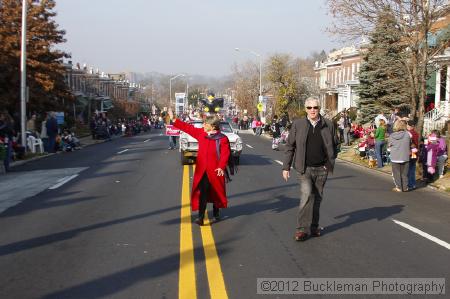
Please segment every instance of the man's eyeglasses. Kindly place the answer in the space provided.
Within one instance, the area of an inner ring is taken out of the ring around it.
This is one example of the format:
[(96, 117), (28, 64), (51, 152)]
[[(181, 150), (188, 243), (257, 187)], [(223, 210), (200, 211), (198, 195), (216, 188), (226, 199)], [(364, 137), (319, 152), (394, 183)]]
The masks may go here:
[(313, 107), (311, 106), (307, 106), (306, 109), (309, 110), (314, 109), (315, 110), (319, 110), (319, 106), (313, 106)]

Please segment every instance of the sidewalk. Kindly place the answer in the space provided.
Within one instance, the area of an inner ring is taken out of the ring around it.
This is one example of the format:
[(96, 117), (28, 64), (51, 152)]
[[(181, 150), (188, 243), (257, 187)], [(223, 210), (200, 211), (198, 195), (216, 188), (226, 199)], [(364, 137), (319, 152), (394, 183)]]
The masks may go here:
[[(26, 159), (12, 162), (10, 165), (11, 169), (12, 168), (29, 163), (29, 162), (39, 160), (53, 155), (62, 153), (63, 152), (58, 152), (56, 153), (51, 153), (37, 154)], [(83, 137), (79, 138), (80, 140), (81, 145), (81, 149), (85, 147), (105, 142), (105, 141), (108, 141), (103, 139), (101, 140), (94, 140), (90, 135)], [(112, 138), (113, 140), (121, 137), (123, 136), (113, 136)]]
[[(368, 162), (366, 159), (362, 160), (354, 147), (355, 146), (342, 146), (341, 151), (338, 155), (338, 159), (354, 164), (367, 168), (368, 170), (381, 172), (387, 174), (392, 175), (391, 165), (386, 165), (382, 168), (369, 168)], [(450, 173), (446, 173), (443, 178), (437, 180), (432, 183), (428, 184), (429, 187), (450, 193)]]
[[(381, 172), (392, 176), (391, 165), (385, 165), (382, 169), (376, 168), (369, 168), (367, 160), (361, 160), (358, 152), (357, 154), (354, 146), (342, 146), (341, 151), (338, 155), (338, 159), (350, 163), (358, 165), (364, 167), (368, 170)], [(427, 186), (440, 191), (450, 194), (450, 172), (447, 172), (443, 178), (437, 180), (432, 183), (428, 184)], [(245, 130), (239, 131), (245, 134), (254, 134), (250, 128), (249, 130)], [(271, 139), (270, 135), (264, 133), (260, 136)]]

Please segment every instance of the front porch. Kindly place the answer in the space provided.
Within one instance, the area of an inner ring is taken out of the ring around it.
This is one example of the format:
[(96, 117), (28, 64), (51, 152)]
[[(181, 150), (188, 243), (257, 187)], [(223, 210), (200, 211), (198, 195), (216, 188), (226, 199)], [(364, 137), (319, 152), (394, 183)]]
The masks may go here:
[(427, 112), (424, 117), (424, 126), (423, 133), (428, 134), (433, 130), (442, 130), (447, 122), (450, 118), (450, 68), (450, 52), (448, 48), (443, 54), (435, 57), (434, 62), (436, 66), (434, 90), (435, 91), (434, 100), (427, 103), (425, 108)]

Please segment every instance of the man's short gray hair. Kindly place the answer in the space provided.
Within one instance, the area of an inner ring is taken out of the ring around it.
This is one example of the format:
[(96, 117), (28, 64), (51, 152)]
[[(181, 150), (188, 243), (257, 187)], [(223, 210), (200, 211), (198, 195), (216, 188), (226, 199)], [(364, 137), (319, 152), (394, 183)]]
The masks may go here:
[(316, 106), (320, 106), (320, 102), (319, 99), (318, 99), (314, 97), (310, 97), (306, 99), (305, 102), (305, 106), (307, 106), (307, 103), (313, 104), (314, 103), (318, 105)]

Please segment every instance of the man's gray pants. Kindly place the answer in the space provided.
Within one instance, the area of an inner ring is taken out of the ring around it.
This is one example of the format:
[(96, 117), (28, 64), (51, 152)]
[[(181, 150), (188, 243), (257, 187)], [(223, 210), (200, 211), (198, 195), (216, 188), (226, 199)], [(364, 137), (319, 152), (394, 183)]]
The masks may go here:
[(310, 234), (310, 229), (317, 229), (319, 226), (320, 206), (323, 195), (323, 191), (328, 175), (328, 170), (323, 166), (319, 167), (306, 167), (306, 170), (304, 174), (298, 173), (298, 177), (300, 184), (300, 201), (297, 222), (297, 231), (303, 231)]

